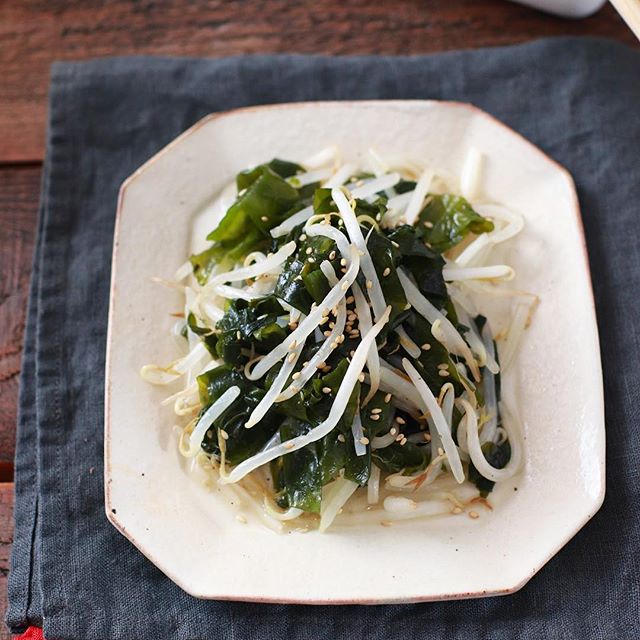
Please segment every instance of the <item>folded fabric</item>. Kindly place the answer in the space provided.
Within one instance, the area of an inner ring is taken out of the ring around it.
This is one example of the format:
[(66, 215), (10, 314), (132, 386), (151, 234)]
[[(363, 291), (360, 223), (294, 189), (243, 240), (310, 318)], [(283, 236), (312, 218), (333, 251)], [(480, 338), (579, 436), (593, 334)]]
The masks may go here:
[[(65, 640), (182, 640), (198, 638), (364, 638), (386, 640), (429, 637), (454, 639), (613, 639), (640, 637), (640, 592), (638, 588), (640, 441), (635, 409), (640, 393), (637, 371), (640, 354), (640, 233), (637, 209), (640, 198), (640, 117), (640, 52), (605, 40), (555, 38), (521, 46), (415, 57), (350, 57), (264, 56), (215, 60), (120, 58), (54, 65), (51, 83), (48, 140), (41, 206), (41, 221), (27, 325), (16, 461), (16, 527), (9, 586), (8, 624), (17, 633), (31, 624), (44, 625), (45, 638)], [(608, 434), (608, 495), (601, 512), (516, 595), (467, 601), (368, 607), (311, 607), (199, 601), (187, 595), (162, 574), (106, 521), (103, 504), (102, 453), (104, 358), (113, 223), (119, 184), (138, 166), (187, 127), (209, 112), (247, 105), (288, 101), (369, 98), (428, 98), (471, 101), (522, 133), (570, 170), (577, 182), (587, 239), (601, 333)]]

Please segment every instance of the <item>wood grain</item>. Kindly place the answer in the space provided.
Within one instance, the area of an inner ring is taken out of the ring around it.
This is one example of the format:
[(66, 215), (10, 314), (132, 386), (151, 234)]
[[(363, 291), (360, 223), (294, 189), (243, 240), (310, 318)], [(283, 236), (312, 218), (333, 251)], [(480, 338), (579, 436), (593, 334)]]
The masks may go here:
[(0, 169), (0, 275), (0, 372), (0, 481), (10, 480), (15, 446), (15, 432), (18, 386), (27, 297), (29, 286), (40, 179), (40, 167), (24, 167)]
[[(9, 483), (0, 483), (0, 614), (4, 620), (7, 604), (7, 591), (6, 589), (11, 546), (13, 539), (13, 485)], [(7, 628), (0, 622), (0, 640), (7, 640), (12, 637)]]
[(22, 0), (0, 4), (0, 162), (22, 162), (42, 159), (48, 76), (51, 61), (111, 55), (150, 54), (212, 56), (273, 52), (299, 52), (345, 54), (368, 53), (407, 54), (516, 43), (536, 37), (567, 34), (608, 36), (629, 43), (635, 43), (635, 37), (608, 4), (600, 13), (586, 20), (574, 21), (552, 17), (503, 0), (398, 0), (383, 2), (364, 0), (273, 0), (209, 1), (171, 0), (160, 3), (153, 0), (73, 0)]

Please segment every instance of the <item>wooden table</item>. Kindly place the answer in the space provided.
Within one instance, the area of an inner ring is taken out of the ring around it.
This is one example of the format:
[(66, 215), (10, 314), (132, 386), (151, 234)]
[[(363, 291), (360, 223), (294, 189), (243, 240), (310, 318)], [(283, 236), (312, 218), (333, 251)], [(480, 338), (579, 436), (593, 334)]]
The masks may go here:
[[(347, 54), (383, 53), (388, 54), (422, 53), (516, 43), (543, 36), (564, 35), (593, 35), (610, 37), (637, 46), (635, 38), (609, 5), (592, 18), (574, 22), (552, 17), (500, 0), (390, 0), (381, 3), (368, 0), (244, 0), (239, 2), (172, 0), (165, 2), (123, 0), (74, 2), (27, 0), (0, 0), (0, 215), (0, 612), (4, 618), (9, 551), (12, 540), (13, 464), (18, 383), (22, 343), (44, 148), (48, 72), (51, 61), (113, 55), (148, 54), (214, 56), (248, 53), (285, 52)], [(0, 640), (10, 635), (2, 628)]]

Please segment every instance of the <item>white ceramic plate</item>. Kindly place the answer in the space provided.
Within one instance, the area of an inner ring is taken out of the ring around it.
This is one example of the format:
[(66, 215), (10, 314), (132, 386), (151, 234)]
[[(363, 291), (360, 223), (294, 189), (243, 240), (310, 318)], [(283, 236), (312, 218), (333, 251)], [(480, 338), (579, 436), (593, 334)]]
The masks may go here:
[[(146, 163), (125, 182), (120, 193), (115, 237), (106, 375), (105, 456), (106, 511), (110, 521), (152, 561), (187, 592), (205, 598), (304, 603), (391, 603), (512, 593), (526, 583), (597, 511), (604, 497), (604, 433), (602, 384), (596, 323), (581, 221), (573, 182), (566, 171), (517, 134), (478, 109), (461, 103), (409, 102), (310, 103), (244, 109), (205, 118)], [(505, 384), (516, 403), (525, 430), (525, 467), (515, 480), (498, 485), (491, 497), (497, 508), (476, 521), (464, 516), (418, 521), (387, 528), (379, 526), (279, 535), (253, 520), (244, 525), (235, 518), (238, 508), (193, 480), (176, 450), (171, 411), (159, 404), (169, 391), (143, 383), (138, 373), (144, 363), (170, 361), (179, 356), (178, 346), (167, 337), (172, 313), (181, 308), (180, 294), (149, 283), (152, 275), (169, 278), (190, 252), (193, 222), (238, 171), (276, 156), (298, 161), (330, 143), (337, 143), (351, 160), (372, 146), (384, 153), (402, 153), (422, 158), (433, 166), (459, 176), (464, 156), (472, 144), (486, 156), (482, 188), (489, 198), (521, 211), (528, 225), (510, 249), (509, 259), (518, 272), (516, 286), (539, 294), (541, 302)]]

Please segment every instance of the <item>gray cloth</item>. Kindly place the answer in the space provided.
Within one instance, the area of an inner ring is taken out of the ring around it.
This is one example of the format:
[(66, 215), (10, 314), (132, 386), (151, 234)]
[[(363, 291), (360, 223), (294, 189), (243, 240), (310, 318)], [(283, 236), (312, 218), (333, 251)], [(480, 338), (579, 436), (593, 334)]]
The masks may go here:
[[(9, 585), (9, 624), (16, 632), (30, 623), (43, 623), (47, 639), (185, 640), (198, 638), (385, 639), (614, 639), (640, 637), (640, 522), (640, 440), (636, 417), (640, 396), (637, 367), (640, 360), (640, 238), (638, 208), (640, 200), (640, 52), (602, 40), (559, 39), (513, 47), (416, 57), (242, 57), (219, 60), (136, 58), (57, 64), (52, 72), (48, 142), (41, 210), (41, 223), (27, 327), (16, 465), (16, 530)], [(113, 221), (119, 185), (132, 171), (187, 127), (209, 112), (247, 105), (287, 101), (368, 98), (436, 98), (474, 102), (523, 134), (572, 171), (579, 190), (593, 276), (604, 364), (607, 423), (607, 500), (598, 515), (519, 593), (507, 597), (401, 606), (351, 607), (282, 606), (197, 601), (175, 586), (108, 523), (103, 512), (102, 447), (104, 358)]]

